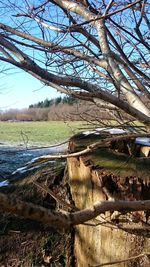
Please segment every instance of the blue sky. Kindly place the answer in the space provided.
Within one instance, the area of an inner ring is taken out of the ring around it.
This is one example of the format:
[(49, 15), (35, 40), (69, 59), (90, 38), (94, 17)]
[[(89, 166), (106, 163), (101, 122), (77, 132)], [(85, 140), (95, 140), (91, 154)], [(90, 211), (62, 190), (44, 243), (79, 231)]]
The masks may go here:
[[(1, 61), (0, 66), (0, 110), (16, 109), (28, 108), (29, 105), (45, 100), (46, 98), (50, 99), (61, 95), (54, 89), (43, 85), (40, 81), (33, 77), (29, 74), (18, 68), (12, 67), (12, 65), (7, 64)], [(16, 27), (15, 20), (21, 21), (25, 19), (21, 17), (16, 19), (16, 18), (10, 15), (15, 14), (19, 11), (16, 7), (16, 10), (11, 8), (9, 10), (9, 2), (13, 2), (19, 4), (21, 4), (21, 8), (26, 6), (26, 1), (18, 1), (14, 0), (8, 1), (7, 0), (3, 3), (2, 0), (0, 4), (1, 22), (2, 22), (13, 27), (15, 25)], [(35, 22), (36, 27), (31, 28), (30, 35), (32, 31), (36, 35), (40, 32)], [(27, 54), (33, 56), (35, 52), (28, 51)], [(10, 68), (10, 70), (6, 71), (3, 73), (4, 70)], [(5, 6), (8, 2), (7, 10)], [(53, 36), (55, 34), (52, 32)], [(4, 5), (4, 9), (2, 8)], [(6, 17), (6, 13), (8, 14)]]
[(29, 74), (21, 70), (17, 69), (13, 69), (12, 71), (11, 69), (11, 74), (0, 74), (0, 110), (16, 109), (26, 108), (31, 104), (38, 103), (36, 102), (44, 100), (47, 98), (49, 99), (54, 98), (60, 95), (57, 91), (52, 88), (43, 85), (40, 81), (33, 77)]

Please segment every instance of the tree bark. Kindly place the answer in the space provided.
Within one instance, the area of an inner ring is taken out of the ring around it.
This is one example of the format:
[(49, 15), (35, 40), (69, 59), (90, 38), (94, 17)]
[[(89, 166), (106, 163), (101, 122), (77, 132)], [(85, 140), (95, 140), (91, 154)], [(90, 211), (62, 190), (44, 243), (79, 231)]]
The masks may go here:
[[(116, 223), (118, 213), (105, 212), (103, 215), (100, 215), (86, 224), (75, 226), (74, 254), (76, 259), (76, 267), (95, 266), (103, 266), (103, 264), (107, 262), (107, 266), (111, 266), (111, 262), (117, 262), (113, 265), (116, 267), (127, 267), (132, 266), (147, 267), (150, 263), (148, 256), (143, 253), (147, 252), (150, 245), (148, 225), (146, 223), (141, 224), (140, 219), (136, 222), (132, 222), (128, 220), (129, 214), (122, 215), (122, 224)], [(117, 200), (121, 199), (119, 193), (114, 192), (113, 196), (108, 193), (106, 188), (100, 183), (100, 168), (94, 167), (94, 165), (89, 158), (81, 156), (77, 158), (68, 158), (68, 174), (72, 197), (76, 207), (80, 209), (91, 207), (95, 202), (102, 201), (109, 199)], [(134, 214), (138, 218), (144, 214), (139, 212)], [(77, 148), (74, 143), (74, 151)], [(109, 180), (108, 182), (109, 186), (112, 187)], [(126, 193), (125, 200), (128, 196)], [(150, 189), (147, 189), (149, 193)], [(136, 257), (140, 255), (143, 256)]]

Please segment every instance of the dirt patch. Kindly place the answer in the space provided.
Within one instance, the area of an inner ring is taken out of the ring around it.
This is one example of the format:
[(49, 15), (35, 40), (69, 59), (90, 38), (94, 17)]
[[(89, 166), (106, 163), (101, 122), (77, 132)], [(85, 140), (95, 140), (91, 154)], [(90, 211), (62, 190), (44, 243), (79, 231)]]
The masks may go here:
[[(69, 266), (71, 259), (71, 232), (59, 232), (55, 229), (45, 226), (40, 223), (34, 221), (18, 218), (17, 216), (13, 216), (9, 214), (4, 214), (0, 213), (0, 267), (23, 267), (46, 266)], [(1, 192), (12, 195), (19, 199), (31, 202), (45, 207), (51, 209), (57, 209), (57, 203), (50, 195), (44, 192), (33, 184), (35, 180), (59, 194), (63, 194), (63, 198), (68, 198), (67, 188), (63, 182), (64, 172), (64, 165), (59, 164), (59, 165), (51, 167), (47, 166), (33, 174), (30, 174), (22, 179), (18, 180), (8, 187), (1, 188)]]
[(60, 233), (53, 229), (45, 227), (42, 225), (32, 221), (20, 219), (9, 215), (5, 215), (5, 217), (1, 216), (0, 224), (3, 222), (4, 227), (1, 232), (0, 241), (0, 266), (15, 267), (45, 266), (66, 266), (66, 259), (69, 253), (70, 233)]

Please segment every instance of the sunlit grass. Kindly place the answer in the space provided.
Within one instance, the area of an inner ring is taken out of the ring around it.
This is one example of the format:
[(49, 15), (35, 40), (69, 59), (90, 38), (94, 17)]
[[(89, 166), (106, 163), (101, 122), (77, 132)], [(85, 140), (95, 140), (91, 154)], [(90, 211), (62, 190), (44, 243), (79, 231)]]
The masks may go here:
[(50, 121), (48, 122), (0, 122), (0, 141), (1, 143), (5, 142), (20, 144), (28, 143), (30, 145), (38, 143), (39, 144), (45, 144), (45, 145), (57, 143), (65, 140), (69, 137), (77, 132), (80, 127), (82, 127), (82, 123), (80, 122), (74, 122)]

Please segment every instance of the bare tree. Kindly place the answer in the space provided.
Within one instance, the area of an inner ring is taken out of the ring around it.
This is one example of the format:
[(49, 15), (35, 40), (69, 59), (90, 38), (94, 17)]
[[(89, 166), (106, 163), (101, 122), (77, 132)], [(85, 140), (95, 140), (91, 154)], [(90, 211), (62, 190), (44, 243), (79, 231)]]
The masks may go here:
[(24, 70), (43, 82), (45, 84), (56, 89), (61, 92), (75, 96), (82, 99), (96, 103), (100, 100), (113, 104), (117, 109), (127, 113), (149, 126), (150, 120), (149, 118), (150, 112), (141, 99), (144, 94), (149, 100), (149, 79), (148, 75), (149, 63), (149, 51), (148, 36), (149, 28), (148, 11), (149, 5), (148, 1), (100, 1), (100, 4), (96, 1), (43, 1), (36, 4), (28, 1), (21, 1), (18, 5), (13, 1), (8, 1), (7, 5), (1, 3), (2, 10), (10, 14), (9, 22), (4, 18), (0, 24), (1, 34), (0, 46), (1, 54), (0, 60), (11, 64)]
[[(99, 1), (55, 0), (31, 1), (25, 0), (17, 1), (10, 0), (5, 3), (0, 1), (1, 10), (0, 37), (0, 60), (5, 63), (12, 65), (29, 73), (38, 79), (52, 90), (54, 88), (60, 92), (91, 102), (103, 109), (103, 108), (116, 119), (118, 123), (123, 124), (124, 113), (129, 115), (128, 124), (134, 121), (138, 121), (144, 125), (148, 132), (150, 128), (150, 116), (149, 101), (150, 97), (149, 82), (149, 68), (150, 64), (149, 53), (150, 49), (149, 42), (149, 31), (150, 27), (149, 18), (149, 11), (150, 5), (147, 0), (124, 1), (106, 0)], [(149, 210), (149, 202), (132, 203), (120, 202), (108, 203), (94, 205), (92, 210), (88, 210), (78, 211), (74, 214), (54, 214), (50, 213), (46, 217), (46, 211), (41, 209), (39, 218), (43, 217), (44, 222), (49, 222), (53, 224), (57, 221), (58, 227), (62, 221), (62, 227), (68, 227), (73, 224), (79, 224), (95, 217), (101, 213), (108, 210)], [(77, 236), (75, 242), (75, 247), (77, 254), (81, 259), (78, 266), (85, 266), (86, 256), (87, 252), (88, 256), (89, 264), (96, 266), (102, 266), (98, 255), (99, 243), (96, 243), (96, 236), (102, 230), (96, 230), (92, 232), (84, 228), (77, 228)], [(10, 201), (6, 196), (1, 195), (1, 200), (3, 209), (26, 216), (24, 213), (24, 205), (20, 203), (21, 210), (16, 208), (15, 203)], [(82, 152), (58, 157), (65, 158), (83, 155), (102, 145), (101, 142), (90, 146)], [(83, 181), (85, 185), (77, 185), (82, 189), (85, 194), (85, 186), (89, 185), (89, 174), (85, 166), (85, 172), (83, 176)], [(89, 247), (89, 249), (85, 254), (78, 251), (77, 244), (82, 251), (83, 247), (83, 239), (89, 235), (89, 239), (85, 246)], [(37, 211), (35, 207), (26, 207), (27, 211), (33, 210), (33, 218)], [(85, 206), (79, 203), (79, 209), (87, 208), (87, 205), (93, 203), (89, 201)], [(92, 201), (101, 199), (98, 194), (97, 197), (93, 197)], [(105, 140), (105, 145), (109, 145), (112, 140)], [(74, 160), (74, 167), (79, 166), (82, 162), (78, 164)], [(70, 170), (70, 176), (72, 181), (74, 176)], [(72, 192), (76, 199), (76, 188)], [(96, 250), (95, 260), (91, 257)], [(93, 244), (90, 238), (93, 232)], [(93, 182), (90, 181), (91, 188)], [(82, 231), (86, 234), (82, 236)], [(77, 168), (80, 177), (81, 175), (77, 167)], [(124, 237), (120, 234), (120, 238)], [(100, 250), (102, 254), (102, 246)], [(136, 137), (136, 135), (130, 137)]]

